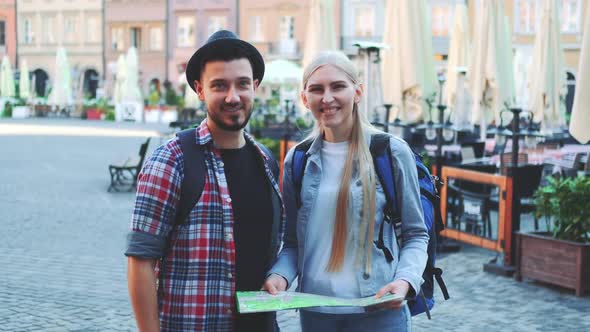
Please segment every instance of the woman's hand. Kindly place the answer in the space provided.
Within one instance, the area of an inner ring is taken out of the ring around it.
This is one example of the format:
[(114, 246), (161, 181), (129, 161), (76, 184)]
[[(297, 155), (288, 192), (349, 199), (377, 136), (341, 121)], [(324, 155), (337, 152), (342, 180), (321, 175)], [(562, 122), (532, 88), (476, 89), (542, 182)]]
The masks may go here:
[(287, 287), (287, 282), (285, 278), (277, 274), (272, 273), (266, 280), (262, 288), (262, 290), (267, 290), (270, 294), (274, 295), (278, 293), (280, 291), (285, 291)]
[(381, 309), (390, 309), (397, 310), (401, 308), (405, 304), (405, 300), (403, 300), (409, 292), (410, 286), (408, 282), (400, 279), (401, 280), (396, 280), (387, 284), (380, 289), (375, 296), (376, 300), (377, 299), (389, 293), (392, 293), (403, 296), (399, 301), (392, 301), (386, 302), (378, 306)]

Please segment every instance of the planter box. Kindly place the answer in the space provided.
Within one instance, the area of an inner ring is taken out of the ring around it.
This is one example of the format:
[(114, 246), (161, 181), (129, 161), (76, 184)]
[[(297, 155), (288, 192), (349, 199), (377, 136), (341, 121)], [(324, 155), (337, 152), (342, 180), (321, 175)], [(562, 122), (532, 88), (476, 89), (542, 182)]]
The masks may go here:
[(520, 281), (524, 278), (528, 278), (568, 288), (575, 290), (576, 296), (582, 296), (584, 292), (590, 290), (590, 243), (585, 244), (555, 239), (551, 237), (546, 233), (517, 233), (516, 279)]
[(158, 108), (147, 106), (144, 111), (145, 121), (147, 123), (159, 123), (161, 118), (161, 110)]
[(102, 113), (97, 109), (88, 109), (86, 112), (86, 119), (89, 120), (101, 120), (102, 118)]
[(12, 118), (26, 118), (30, 116), (31, 115), (30, 108), (27, 106), (14, 106), (12, 110)]

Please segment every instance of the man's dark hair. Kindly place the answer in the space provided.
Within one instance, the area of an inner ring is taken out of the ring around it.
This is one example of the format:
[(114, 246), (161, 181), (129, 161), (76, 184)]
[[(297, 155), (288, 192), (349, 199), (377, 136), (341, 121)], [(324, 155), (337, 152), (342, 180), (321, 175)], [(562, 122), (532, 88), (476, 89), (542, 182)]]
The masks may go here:
[[(254, 70), (254, 65), (250, 59), (251, 55), (248, 50), (240, 45), (236, 44), (229, 44), (216, 47), (210, 49), (203, 55), (203, 59), (201, 63), (200, 73), (202, 74), (207, 63), (213, 61), (222, 61), (226, 62), (234, 60), (243, 59), (248, 59), (253, 72)], [(201, 77), (199, 77), (200, 82)]]

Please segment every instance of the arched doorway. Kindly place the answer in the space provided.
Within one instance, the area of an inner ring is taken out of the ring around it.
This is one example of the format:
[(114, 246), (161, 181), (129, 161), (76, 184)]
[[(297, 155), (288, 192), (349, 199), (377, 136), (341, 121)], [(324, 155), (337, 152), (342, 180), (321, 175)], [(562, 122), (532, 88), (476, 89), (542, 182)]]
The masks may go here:
[(48, 74), (42, 69), (38, 68), (32, 72), (32, 79), (33, 81), (35, 94), (39, 97), (45, 97), (47, 94), (47, 85), (49, 78)]
[(576, 81), (575, 75), (571, 72), (567, 70), (567, 84), (566, 82), (567, 90), (566, 98), (565, 100), (566, 114), (571, 114), (572, 109), (573, 107), (575, 91)]
[(99, 75), (97, 71), (93, 69), (88, 69), (84, 72), (83, 81), (83, 89), (84, 97), (92, 99), (96, 98), (96, 92), (98, 87), (99, 79)]

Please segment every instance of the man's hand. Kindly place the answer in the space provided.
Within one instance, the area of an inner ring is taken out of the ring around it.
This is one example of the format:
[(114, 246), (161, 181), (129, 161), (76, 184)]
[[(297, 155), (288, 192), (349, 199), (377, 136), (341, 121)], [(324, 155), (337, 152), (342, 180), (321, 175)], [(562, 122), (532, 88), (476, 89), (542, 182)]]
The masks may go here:
[(275, 274), (271, 274), (266, 280), (261, 290), (265, 290), (269, 292), (270, 294), (275, 295), (279, 292), (281, 291), (285, 291), (287, 287), (287, 281), (282, 276)]
[(409, 292), (410, 286), (408, 282), (400, 279), (387, 284), (380, 289), (375, 296), (376, 300), (377, 299), (389, 293), (392, 293), (403, 296), (399, 301), (392, 301), (388, 302), (378, 305), (379, 309), (389, 309), (398, 310), (405, 304), (405, 300), (402, 299), (406, 297), (407, 293)]

